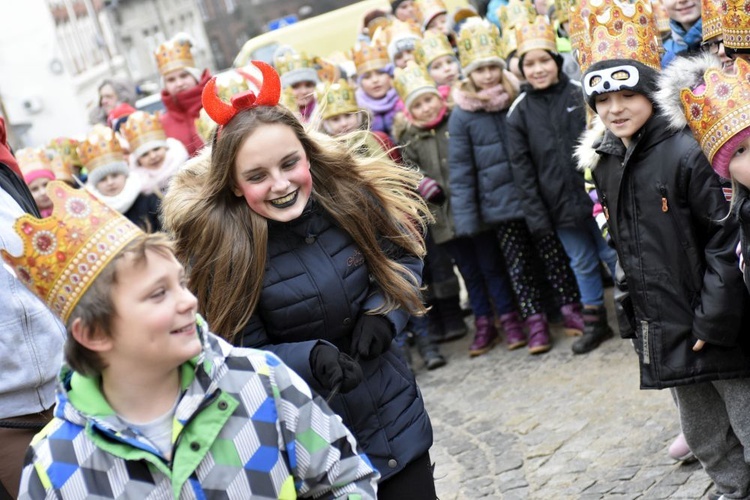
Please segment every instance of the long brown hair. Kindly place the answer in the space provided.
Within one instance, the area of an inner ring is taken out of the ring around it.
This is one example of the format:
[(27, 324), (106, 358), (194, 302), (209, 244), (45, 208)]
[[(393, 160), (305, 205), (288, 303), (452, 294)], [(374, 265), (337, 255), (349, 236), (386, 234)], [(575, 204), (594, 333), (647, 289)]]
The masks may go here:
[(267, 220), (250, 209), (244, 198), (235, 195), (235, 164), (238, 151), (246, 138), (264, 125), (281, 124), (291, 128), (301, 143), (310, 162), (313, 181), (313, 198), (352, 238), (363, 254), (370, 272), (387, 299), (378, 314), (402, 307), (414, 315), (425, 312), (417, 279), (394, 258), (392, 248), (421, 257), (425, 254), (423, 237), (425, 223), (430, 217), (427, 207), (415, 190), (421, 176), (417, 172), (396, 165), (385, 156), (363, 157), (356, 154), (357, 145), (347, 147), (335, 139), (316, 132), (307, 132), (291, 112), (277, 106), (256, 108), (238, 113), (214, 138), (212, 150), (206, 149), (175, 177), (163, 202), (164, 223), (175, 239), (177, 257), (189, 271), (189, 286), (198, 298), (200, 310), (204, 313), (215, 332), (230, 340), (244, 327), (258, 303), (262, 288), (267, 256), (268, 230)]

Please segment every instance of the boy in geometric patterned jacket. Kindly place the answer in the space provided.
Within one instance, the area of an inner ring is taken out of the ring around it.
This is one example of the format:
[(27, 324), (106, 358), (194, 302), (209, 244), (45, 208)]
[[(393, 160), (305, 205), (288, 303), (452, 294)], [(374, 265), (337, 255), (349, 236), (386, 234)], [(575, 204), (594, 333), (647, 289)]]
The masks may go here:
[(21, 478), (19, 498), (199, 498), (276, 499), (301, 497), (375, 499), (378, 474), (364, 455), (358, 454), (355, 439), (329, 407), (293, 372), (270, 352), (236, 348), (210, 333), (196, 310), (197, 300), (186, 287), (184, 272), (164, 234), (148, 235), (84, 190), (75, 190), (54, 181), (47, 188), (54, 205), (52, 217), (40, 220), (27, 215), (18, 219), (14, 227), (24, 241), (24, 254), (18, 257), (1, 252), (23, 282), (64, 321), (68, 334), (65, 349), (66, 362), (60, 372), (55, 418), (33, 439)]

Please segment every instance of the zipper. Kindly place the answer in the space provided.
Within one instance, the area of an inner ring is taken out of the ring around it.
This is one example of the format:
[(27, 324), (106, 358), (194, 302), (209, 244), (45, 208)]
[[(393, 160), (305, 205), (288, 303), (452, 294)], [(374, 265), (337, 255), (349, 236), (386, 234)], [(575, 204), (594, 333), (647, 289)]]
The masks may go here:
[(606, 195), (602, 194), (602, 197), (600, 203), (602, 207), (603, 212), (607, 221), (610, 219)]
[(641, 321), (642, 346), (643, 356), (643, 362), (646, 366), (650, 364), (650, 346), (649, 329), (649, 325), (647, 321)]

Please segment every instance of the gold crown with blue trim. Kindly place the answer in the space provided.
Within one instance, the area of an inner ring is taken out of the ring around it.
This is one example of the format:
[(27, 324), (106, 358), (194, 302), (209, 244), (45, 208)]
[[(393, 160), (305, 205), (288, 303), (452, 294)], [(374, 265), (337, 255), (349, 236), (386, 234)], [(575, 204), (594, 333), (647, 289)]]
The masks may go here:
[(0, 250), (2, 257), (14, 270), (17, 277), (59, 317), (66, 323), (80, 300), (105, 267), (117, 256), (122, 248), (143, 232), (126, 218), (99, 200), (85, 189), (75, 189), (60, 181), (52, 181), (47, 186), (47, 192), (53, 203), (52, 215), (43, 219), (38, 219), (28, 214), (21, 216), (14, 224), (14, 229), (23, 242), (23, 253), (17, 257), (4, 250)]

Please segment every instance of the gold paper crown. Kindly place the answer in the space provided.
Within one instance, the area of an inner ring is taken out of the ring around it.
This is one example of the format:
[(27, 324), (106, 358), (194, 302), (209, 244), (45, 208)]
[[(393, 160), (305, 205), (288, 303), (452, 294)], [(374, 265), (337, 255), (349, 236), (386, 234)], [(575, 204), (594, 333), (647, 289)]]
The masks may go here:
[(421, 26), (422, 30), (426, 30), (430, 21), (440, 14), (447, 14), (447, 8), (443, 0), (415, 0), (414, 2), (415, 10), (418, 21)]
[(50, 141), (47, 147), (50, 149), (55, 150), (61, 157), (64, 163), (70, 166), (71, 168), (76, 167), (82, 167), (82, 163), (77, 150), (80, 141), (71, 138), (59, 137)]
[(292, 52), (290, 51), (274, 59), (274, 66), (280, 76), (281, 76), (292, 71), (304, 69), (315, 69), (313, 59), (308, 56), (305, 52)]
[[(660, 72), (660, 39), (649, 0), (637, 0), (632, 4), (614, 4), (598, 17), (592, 12), (589, 16), (588, 32), (589, 32), (588, 45), (591, 51), (586, 54), (585, 50), (579, 52), (579, 63), (583, 74), (593, 64), (602, 61), (617, 59), (625, 59), (637, 61)], [(583, 43), (587, 43), (585, 31)]]
[(283, 107), (289, 110), (298, 115), (299, 113), (299, 107), (297, 103), (296, 99), (292, 92), (292, 87), (286, 87), (281, 92), (279, 104)]
[(100, 273), (117, 255), (124, 246), (142, 232), (137, 226), (99, 200), (85, 189), (73, 189), (63, 182), (53, 181), (47, 185), (47, 192), (53, 203), (52, 215), (42, 220), (27, 214), (16, 220), (14, 228), (24, 243), (21, 256), (13, 256), (4, 250), (0, 251), (4, 260), (14, 269), (19, 279), (57, 315), (66, 323), (74, 308)]
[(388, 17), (382, 16), (373, 18), (367, 25), (366, 28), (368, 32), (368, 36), (372, 39), (378, 29), (385, 30), (390, 26), (391, 21)]
[(199, 112), (199, 116), (194, 121), (197, 133), (202, 139), (205, 144), (209, 144), (212, 138), (213, 131), (214, 131), (217, 125), (209, 116), (205, 109), (201, 108)]
[(511, 53), (517, 50), (517, 39), (516, 32), (515, 28), (512, 27), (507, 29), (502, 30), (502, 56), (505, 60), (509, 57)]
[[(660, 34), (665, 35), (672, 32), (671, 30), (669, 14), (666, 8), (660, 0), (652, 0), (651, 4), (657, 27)], [(704, 24), (704, 37), (705, 35), (705, 22)]]
[(333, 83), (337, 81), (342, 77), (340, 68), (335, 63), (323, 58), (317, 57), (314, 61), (316, 65), (318, 77), (322, 82)]
[(154, 115), (141, 111), (137, 111), (129, 116), (127, 121), (121, 126), (121, 131), (130, 146), (130, 150), (137, 157), (148, 151), (141, 151), (144, 147), (148, 147), (149, 143), (156, 141), (166, 141), (166, 135), (160, 121), (158, 112)]
[(355, 90), (344, 78), (335, 83), (330, 85), (325, 93), (322, 103), (321, 119), (325, 120), (339, 115), (358, 112), (360, 109), (356, 101)]
[(557, 52), (556, 39), (554, 30), (546, 16), (537, 16), (532, 23), (527, 21), (523, 21), (516, 27), (517, 53), (519, 57), (532, 50), (539, 49), (553, 52)]
[(85, 140), (80, 143), (78, 147), (78, 153), (84, 166), (88, 169), (89, 173), (95, 169), (101, 166), (117, 162), (124, 162), (124, 154), (119, 141), (112, 130), (104, 125), (99, 126), (95, 126), (89, 133)]
[(44, 149), (38, 148), (24, 148), (15, 153), (16, 160), (23, 175), (26, 176), (33, 172), (41, 170), (52, 172), (61, 171), (63, 167), (61, 158), (56, 154), (53, 160)]
[(458, 44), (461, 67), (465, 69), (474, 63), (485, 60), (498, 59), (502, 60), (502, 43), (498, 29), (495, 25), (485, 21), (468, 23), (460, 31)]
[[(702, 31), (702, 41), (706, 42), (717, 36), (721, 36), (723, 32), (722, 21), (722, 0), (701, 0), (701, 7)], [(745, 11), (744, 15), (747, 16), (748, 12)]]
[(454, 56), (454, 52), (449, 41), (445, 35), (441, 33), (437, 33), (433, 31), (429, 31), (425, 33), (424, 37), (416, 42), (415, 53), (415, 59), (417, 63), (425, 67), (429, 67), (432, 62), (441, 57), (447, 55)]
[(700, 95), (696, 95), (689, 89), (683, 89), (680, 94), (681, 99), (689, 125), (709, 161), (713, 163), (714, 156), (724, 144), (736, 134), (747, 128), (750, 123), (750, 63), (738, 57), (735, 61), (735, 74), (727, 74), (719, 68), (711, 68), (704, 73), (705, 88)]
[(560, 25), (570, 19), (570, 12), (571, 0), (554, 0), (555, 11), (554, 9), (555, 18)]
[(611, 7), (613, 0), (580, 0), (576, 3), (570, 3), (569, 16), (570, 20), (568, 32), (572, 46), (576, 49), (578, 62), (581, 65), (585, 64), (587, 68), (591, 58), (590, 35), (590, 28), (589, 24), (592, 14), (596, 17), (601, 14), (607, 9)]
[(507, 29), (515, 28), (521, 21), (532, 21), (537, 15), (535, 8), (531, 2), (526, 2), (523, 0), (509, 0), (508, 4), (499, 7), (496, 12), (499, 21), (503, 31)]
[(746, 0), (722, 0), (722, 18), (721, 20), (724, 46), (733, 49), (745, 49), (750, 48), (750, 7)]
[(396, 19), (394, 19), (387, 28), (384, 29), (388, 43), (397, 38), (407, 37), (411, 38), (422, 39), (422, 32), (419, 27), (412, 21), (403, 21)]
[(408, 61), (406, 68), (396, 68), (394, 78), (394, 87), (401, 98), (405, 103), (409, 101), (409, 96), (419, 89), (436, 89), (436, 84), (429, 76), (425, 68), (413, 61)]
[[(371, 44), (362, 43), (357, 45), (353, 50), (353, 58), (357, 74), (361, 75), (369, 71), (378, 70), (382, 69), (390, 64), (390, 59), (387, 50), (387, 44), (383, 42), (381, 37), (376, 37)], [(382, 33), (379, 29), (377, 33)]]
[(180, 40), (172, 40), (162, 43), (155, 51), (155, 56), (157, 61), (158, 69), (161, 75), (165, 75), (170, 72), (178, 69), (196, 67), (191, 50), (192, 45), (189, 40), (182, 39)]

